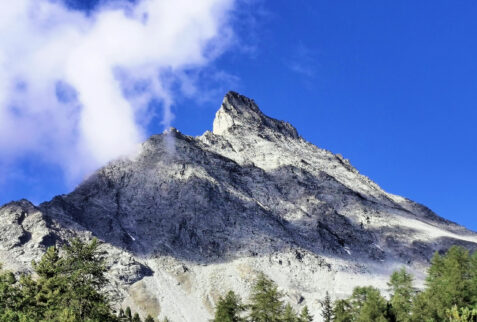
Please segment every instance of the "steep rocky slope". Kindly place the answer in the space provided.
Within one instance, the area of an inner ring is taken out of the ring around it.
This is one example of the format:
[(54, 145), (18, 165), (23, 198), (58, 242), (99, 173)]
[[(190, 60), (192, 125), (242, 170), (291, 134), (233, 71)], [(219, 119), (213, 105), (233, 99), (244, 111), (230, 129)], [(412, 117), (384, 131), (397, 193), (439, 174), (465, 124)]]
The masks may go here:
[(407, 266), (421, 282), (429, 258), (434, 251), (444, 251), (454, 243), (473, 249), (477, 248), (477, 234), (439, 217), (427, 208), (404, 198), (387, 193), (369, 179), (361, 174), (343, 157), (321, 149), (304, 140), (290, 124), (265, 116), (253, 101), (232, 91), (226, 95), (214, 121), (213, 130), (198, 137), (187, 136), (174, 129), (148, 139), (135, 157), (115, 160), (99, 170), (69, 194), (59, 196), (36, 207), (25, 200), (8, 204), (0, 208), (0, 259), (7, 268), (19, 271), (29, 269), (31, 259), (37, 258), (45, 248), (75, 235), (100, 238), (110, 270), (109, 275), (115, 288), (110, 290), (117, 304), (130, 305), (140, 311), (171, 318), (175, 321), (205, 321), (210, 318), (216, 301), (223, 291), (233, 289), (243, 296), (247, 295), (255, 275), (261, 270), (275, 280), (297, 307), (308, 305), (315, 316), (319, 315), (319, 301), (327, 289), (334, 297), (347, 296), (355, 285), (371, 284), (385, 290), (387, 277), (392, 270), (403, 265)]

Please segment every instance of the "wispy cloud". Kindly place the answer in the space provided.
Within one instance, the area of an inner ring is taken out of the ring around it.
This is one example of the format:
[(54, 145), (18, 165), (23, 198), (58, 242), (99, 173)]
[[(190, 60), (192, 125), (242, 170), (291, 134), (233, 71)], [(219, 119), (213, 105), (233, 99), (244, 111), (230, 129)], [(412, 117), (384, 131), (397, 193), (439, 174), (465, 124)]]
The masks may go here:
[(194, 90), (193, 78), (187, 77), (207, 65), (230, 46), (233, 33), (229, 24), (229, 15), (234, 5), (235, 0), (143, 0), (136, 3), (125, 1), (98, 8), (86, 15), (82, 12), (68, 9), (58, 1), (39, 0), (0, 1), (0, 105), (0, 166), (31, 152), (45, 160), (60, 165), (71, 178), (79, 177), (116, 156), (130, 153), (144, 136), (144, 129), (152, 111), (148, 110), (150, 100), (161, 101), (163, 108), (163, 120), (165, 127), (171, 123), (173, 116), (170, 108), (174, 101), (174, 95), (168, 84), (180, 82), (185, 92)]
[(290, 70), (301, 75), (306, 77), (311, 78), (315, 77), (316, 73), (317, 61), (316, 53), (308, 47), (303, 44), (304, 43), (299, 43), (294, 49), (292, 54), (287, 63)]

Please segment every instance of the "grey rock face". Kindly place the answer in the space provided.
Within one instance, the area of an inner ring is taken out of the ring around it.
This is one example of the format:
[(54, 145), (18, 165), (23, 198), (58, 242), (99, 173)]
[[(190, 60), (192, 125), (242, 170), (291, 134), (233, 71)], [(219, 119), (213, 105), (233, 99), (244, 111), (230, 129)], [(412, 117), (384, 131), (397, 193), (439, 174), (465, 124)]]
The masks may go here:
[(0, 253), (3, 260), (3, 265), (8, 269), (24, 271), (23, 270), (28, 266), (32, 259), (36, 259), (47, 247), (55, 243), (55, 235), (51, 229), (49, 229), (42, 212), (27, 200), (20, 200), (0, 207)]
[(389, 273), (395, 268), (404, 265), (414, 273), (420, 283), (430, 257), (434, 251), (443, 251), (454, 243), (473, 249), (477, 246), (477, 234), (437, 216), (427, 208), (404, 198), (387, 193), (353, 167), (348, 160), (306, 142), (292, 125), (264, 115), (254, 101), (231, 91), (226, 95), (213, 123), (213, 130), (198, 137), (187, 136), (174, 129), (160, 135), (154, 135), (141, 145), (141, 151), (137, 156), (113, 161), (99, 170), (69, 194), (59, 196), (36, 207), (26, 201), (14, 202), (0, 208), (0, 260), (13, 263), (11, 268), (27, 270), (31, 259), (37, 259), (47, 246), (61, 243), (75, 234), (85, 238), (96, 236), (102, 241), (109, 268), (109, 275), (117, 289), (111, 291), (116, 303), (132, 306), (141, 312), (170, 317), (177, 321), (204, 321), (210, 317), (221, 290), (233, 289), (243, 296), (247, 295), (256, 272), (262, 271), (273, 278), (297, 307), (308, 305), (317, 318), (320, 307), (318, 301), (327, 290), (335, 297), (347, 295), (355, 285), (372, 284), (383, 289)]

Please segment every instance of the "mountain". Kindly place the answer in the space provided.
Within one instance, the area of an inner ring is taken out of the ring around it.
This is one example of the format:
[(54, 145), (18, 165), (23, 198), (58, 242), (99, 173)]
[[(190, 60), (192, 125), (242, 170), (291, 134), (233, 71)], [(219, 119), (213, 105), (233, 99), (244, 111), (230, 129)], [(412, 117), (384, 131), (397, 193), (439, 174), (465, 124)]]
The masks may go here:
[(433, 251), (444, 251), (454, 244), (477, 250), (477, 234), (438, 216), (424, 206), (384, 191), (368, 178), (362, 175), (342, 156), (319, 148), (303, 139), (292, 125), (264, 115), (253, 100), (230, 91), (225, 97), (213, 123), (213, 130), (198, 137), (187, 136), (174, 129), (152, 136), (142, 144), (136, 156), (112, 161), (89, 177), (72, 192), (36, 206), (26, 200), (9, 203), (0, 208), (0, 260), (6, 268), (18, 271), (29, 271), (31, 259), (38, 259), (48, 246), (62, 243), (74, 236), (89, 238), (96, 235), (101, 241), (113, 286), (109, 291), (115, 303), (131, 307), (138, 312), (170, 317), (173, 321), (207, 321), (219, 296), (231, 289), (246, 298), (257, 273), (263, 272), (275, 281), (297, 308), (307, 305), (317, 319), (320, 311), (319, 301), (327, 290), (335, 298), (349, 295), (355, 285), (371, 284), (385, 291), (389, 273), (404, 265), (415, 275), (420, 286)]

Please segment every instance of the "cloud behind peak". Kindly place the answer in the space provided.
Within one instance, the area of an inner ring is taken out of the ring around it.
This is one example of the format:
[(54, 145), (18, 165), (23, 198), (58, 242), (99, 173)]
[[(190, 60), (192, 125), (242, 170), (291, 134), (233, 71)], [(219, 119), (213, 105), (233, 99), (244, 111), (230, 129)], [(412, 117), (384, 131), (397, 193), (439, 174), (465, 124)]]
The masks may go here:
[(72, 0), (66, 3), (43, 0), (19, 0), (0, 4), (0, 34), (7, 36), (0, 38), (0, 164), (4, 165), (33, 151), (44, 160), (61, 166), (69, 177), (80, 177), (111, 159), (132, 152), (144, 136), (149, 114), (159, 112), (150, 110), (150, 101), (161, 102), (164, 126), (169, 126), (173, 116), (170, 108), (174, 101), (174, 95), (168, 85), (168, 78), (190, 82), (184, 79), (184, 71), (204, 68), (228, 47), (233, 34), (229, 22), (229, 14), (235, 3), (231, 0), (157, 0), (101, 2), (97, 1), (83, 2), (83, 7), (77, 7)]

